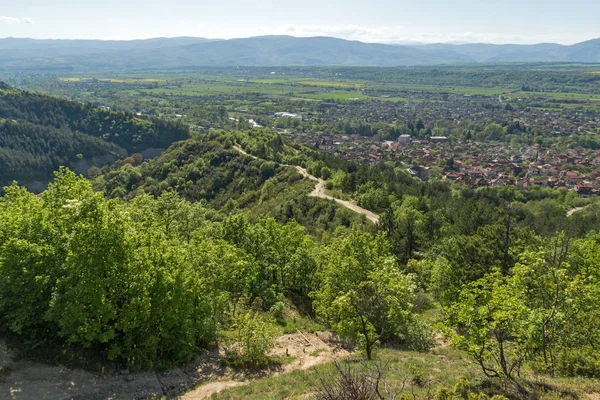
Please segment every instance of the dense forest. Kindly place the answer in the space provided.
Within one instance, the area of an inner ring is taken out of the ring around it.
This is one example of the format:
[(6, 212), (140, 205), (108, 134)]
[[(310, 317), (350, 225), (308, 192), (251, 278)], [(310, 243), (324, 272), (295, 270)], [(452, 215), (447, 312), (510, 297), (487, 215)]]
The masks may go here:
[(3, 84), (0, 88), (0, 181), (6, 184), (15, 179), (27, 181), (34, 180), (48, 180), (59, 166), (68, 166), (79, 160), (111, 155), (117, 158), (149, 148), (166, 148), (173, 142), (188, 137), (188, 128), (179, 123), (155, 118), (145, 119), (131, 114), (29, 92), (14, 90)]
[(101, 139), (76, 132), (64, 127), (56, 128), (19, 121), (2, 119), (0, 123), (0, 182), (42, 180), (47, 179), (55, 169), (62, 165), (67, 165), (76, 160), (107, 154), (122, 157), (126, 155), (126, 151), (119, 146)]

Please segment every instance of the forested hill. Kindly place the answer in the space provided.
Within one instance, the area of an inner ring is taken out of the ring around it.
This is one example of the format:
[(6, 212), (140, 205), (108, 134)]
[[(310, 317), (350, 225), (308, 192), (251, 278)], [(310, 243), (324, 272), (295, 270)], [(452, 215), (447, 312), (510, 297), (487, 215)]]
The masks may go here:
[(14, 180), (29, 182), (37, 180), (44, 181), (50, 178), (55, 170), (61, 166), (71, 166), (75, 163), (93, 164), (111, 162), (130, 153), (138, 152), (150, 148), (168, 147), (172, 142), (183, 139), (189, 136), (188, 128), (180, 123), (158, 119), (144, 119), (131, 114), (34, 93), (13, 89), (0, 81), (0, 183), (6, 184)]
[(576, 62), (595, 63), (600, 62), (600, 39), (595, 39), (572, 45), (548, 44), (518, 45), (497, 45), (482, 43), (460, 45), (446, 44), (414, 45), (410, 46), (360, 42), (328, 37), (259, 36), (255, 37), (224, 40), (212, 40), (189, 38), (177, 38), (134, 41), (32, 40), (8, 38), (0, 40), (0, 51), (4, 52), (0, 64), (0, 69), (12, 69), (75, 70), (173, 68), (207, 66), (314, 66), (322, 65), (341, 66), (386, 66), (435, 65), (453, 63), (510, 62)]
[[(212, 209), (228, 214), (243, 212), (255, 220), (264, 215), (270, 215), (283, 224), (293, 219), (315, 234), (325, 231), (332, 231), (339, 226), (361, 225), (365, 230), (372, 226), (366, 219), (350, 210), (336, 206), (334, 202), (326, 202), (306, 195), (314, 189), (315, 183), (299, 174), (296, 169), (279, 163), (304, 164), (303, 159), (290, 159), (291, 155), (300, 150), (309, 151), (295, 143), (281, 138), (278, 134), (269, 131), (231, 132), (215, 130), (174, 144), (158, 157), (144, 161), (131, 157), (91, 173), (94, 188), (110, 197), (116, 197), (128, 200), (145, 193), (157, 197), (174, 191), (188, 201), (202, 202)], [(252, 152), (272, 161), (244, 156), (231, 147), (236, 142), (242, 144)]]

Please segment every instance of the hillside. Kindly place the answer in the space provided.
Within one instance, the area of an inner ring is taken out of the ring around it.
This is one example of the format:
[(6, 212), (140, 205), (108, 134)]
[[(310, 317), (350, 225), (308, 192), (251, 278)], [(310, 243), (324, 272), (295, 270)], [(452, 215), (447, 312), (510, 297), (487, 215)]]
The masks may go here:
[[(131, 158), (104, 169), (93, 180), (94, 188), (108, 196), (131, 199), (143, 193), (147, 193), (157, 197), (174, 190), (181, 196), (189, 201), (202, 202), (211, 208), (228, 214), (242, 212), (254, 219), (264, 215), (270, 215), (284, 223), (292, 219), (302, 224), (314, 233), (331, 230), (340, 225), (361, 224), (367, 229), (370, 225), (361, 215), (329, 202), (305, 196), (314, 190), (315, 184), (312, 180), (305, 179), (295, 168), (241, 154), (230, 146), (234, 141), (242, 137), (251, 140), (248, 134), (215, 131), (209, 134), (196, 135), (188, 140), (175, 143), (158, 157), (140, 163)], [(277, 135), (265, 132), (252, 141), (265, 147), (270, 148)], [(281, 147), (281, 154), (266, 156), (270, 158), (286, 157), (294, 151), (287, 143)]]
[(124, 68), (131, 69), (175, 68), (201, 66), (316, 66), (320, 65), (355, 66), (399, 66), (491, 62), (576, 62), (593, 63), (600, 62), (600, 38), (568, 46), (555, 44), (515, 45), (471, 44), (391, 45), (353, 41), (327, 37), (300, 38), (288, 36), (262, 36), (241, 39), (219, 40), (186, 37), (125, 41), (68, 40), (0, 39), (0, 48), (3, 52), (0, 68), (9, 70), (14, 68), (79, 70)]
[[(211, 75), (187, 71), (152, 73), (157, 79), (143, 79), (144, 73), (98, 79), (57, 74), (30, 74), (81, 103), (15, 89), (0, 82), (0, 175), (6, 181), (49, 183), (44, 191), (9, 185), (0, 196), (0, 395), (10, 392), (10, 399), (128, 399), (156, 398), (283, 399), (521, 400), (596, 399), (600, 397), (600, 214), (600, 100), (594, 66), (575, 71), (533, 64), (504, 66), (393, 68), (254, 68), (214, 68)], [(263, 43), (284, 46), (286, 38), (267, 38)], [(145, 115), (178, 115), (171, 122)], [(487, 58), (484, 48), (465, 49)], [(526, 84), (549, 90), (542, 92), (520, 87)], [(8, 81), (28, 88), (25, 78)], [(216, 47), (218, 42), (183, 45)], [(395, 80), (413, 78), (411, 87)], [(541, 180), (548, 170), (556, 179)], [(505, 55), (520, 49), (505, 47)]]
[(5, 185), (16, 179), (26, 184), (35, 181), (47, 181), (59, 166), (70, 166), (81, 173), (86, 173), (90, 166), (110, 163), (128, 154), (142, 151), (149, 148), (167, 148), (173, 141), (188, 138), (188, 129), (182, 125), (158, 119), (143, 119), (132, 114), (115, 111), (35, 93), (12, 89), (1, 83), (0, 88), (0, 184)]

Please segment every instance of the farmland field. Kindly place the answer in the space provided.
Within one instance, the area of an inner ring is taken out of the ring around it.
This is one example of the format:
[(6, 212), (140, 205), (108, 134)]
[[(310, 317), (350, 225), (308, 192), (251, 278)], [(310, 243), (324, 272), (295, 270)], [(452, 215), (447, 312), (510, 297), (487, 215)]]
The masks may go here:
[[(597, 75), (598, 71), (575, 65), (563, 66), (564, 70), (560, 70), (558, 66), (546, 66), (543, 71), (523, 69), (517, 72), (510, 66), (490, 65), (477, 71), (473, 71), (466, 67), (443, 70), (417, 68), (380, 70), (360, 69), (278, 68), (274, 71), (265, 68), (231, 69), (202, 68), (195, 71), (179, 70), (165, 72), (155, 71), (128, 73), (89, 73), (85, 75), (58, 75), (39, 78), (13, 78), (19, 87), (43, 91), (105, 106), (131, 104), (130, 111), (144, 110), (149, 103), (160, 109), (173, 108), (172, 98), (180, 98), (184, 103), (196, 101), (214, 103), (214, 98), (229, 97), (230, 103), (259, 105), (264, 108), (271, 101), (351, 102), (372, 100), (397, 103), (448, 102), (449, 98), (464, 97), (488, 98), (494, 103), (528, 101), (537, 109), (573, 108), (579, 105), (596, 107), (600, 101), (597, 81), (588, 79), (590, 75)], [(532, 82), (531, 74), (549, 81), (540, 83), (540, 88), (532, 88), (530, 84), (519, 87), (511, 75), (522, 76), (523, 82)], [(566, 77), (567, 81), (563, 83), (552, 83)], [(564, 75), (555, 75), (562, 71)], [(257, 102), (257, 96), (263, 99)]]

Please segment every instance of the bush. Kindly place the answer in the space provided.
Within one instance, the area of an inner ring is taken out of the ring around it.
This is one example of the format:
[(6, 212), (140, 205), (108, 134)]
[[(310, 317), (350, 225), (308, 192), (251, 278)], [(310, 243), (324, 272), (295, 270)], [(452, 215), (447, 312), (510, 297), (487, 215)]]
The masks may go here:
[(427, 351), (435, 346), (435, 341), (434, 334), (430, 326), (427, 324), (418, 320), (414, 320), (408, 327), (405, 336), (406, 343), (409, 348), (413, 350), (420, 351)]
[(407, 367), (410, 373), (411, 378), (411, 382), (415, 385), (421, 387), (425, 385), (425, 380), (426, 382), (424, 371), (413, 364), (409, 364)]
[(263, 367), (269, 364), (270, 360), (268, 356), (269, 351), (273, 348), (276, 331), (270, 322), (265, 319), (255, 312), (250, 311), (245, 313), (240, 313), (235, 319), (232, 327), (235, 331), (235, 344), (234, 351), (229, 354), (229, 363), (234, 366), (249, 367)]
[(556, 371), (559, 375), (572, 377), (583, 376), (592, 378), (596, 378), (600, 377), (600, 352), (587, 348), (580, 348), (578, 349), (566, 349), (557, 354), (556, 361)]
[(283, 325), (285, 324), (285, 304), (283, 301), (279, 300), (271, 307), (269, 312), (271, 316), (275, 319), (278, 324)]
[(373, 366), (363, 363), (361, 369), (353, 368), (349, 362), (344, 363), (343, 365), (338, 362), (333, 362), (337, 372), (333, 377), (326, 379), (319, 374), (320, 387), (314, 391), (316, 400), (353, 400), (398, 399), (403, 400), (409, 398), (405, 394), (401, 394), (404, 388), (393, 394), (383, 380), (385, 373), (385, 369), (380, 363)]
[[(100, 194), (94, 193), (89, 182), (69, 171), (62, 170), (42, 196), (36, 196), (17, 186), (10, 187), (0, 201), (0, 296), (0, 325), (33, 345), (68, 345), (97, 349), (109, 359), (122, 363), (132, 370), (165, 366), (190, 361), (201, 347), (214, 342), (224, 302), (205, 271), (213, 271), (219, 267), (216, 262), (188, 258), (189, 249), (201, 246), (205, 252), (225, 253), (224, 248), (198, 237), (190, 244), (176, 244), (147, 227), (152, 218), (161, 218), (152, 210), (168, 205), (166, 196), (157, 200), (141, 196), (132, 207), (105, 200)], [(184, 203), (179, 202), (173, 208), (182, 208)]]
[(461, 376), (458, 381), (455, 385), (453, 389), (454, 394), (460, 398), (466, 400), (468, 400), (470, 396), (469, 396), (471, 388), (471, 384), (468, 379), (464, 376)]

